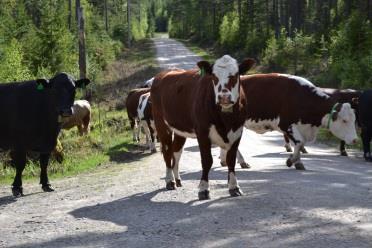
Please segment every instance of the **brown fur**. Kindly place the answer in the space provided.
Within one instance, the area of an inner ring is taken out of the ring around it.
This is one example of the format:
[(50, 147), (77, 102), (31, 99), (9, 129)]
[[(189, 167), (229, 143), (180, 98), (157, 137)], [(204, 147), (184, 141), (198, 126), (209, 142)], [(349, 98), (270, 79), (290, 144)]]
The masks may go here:
[(80, 135), (88, 134), (90, 130), (91, 108), (91, 107), (88, 101), (84, 100), (78, 100), (74, 102), (73, 109), (73, 114), (68, 119), (64, 121), (62, 125), (62, 129), (66, 129), (67, 130), (72, 128), (76, 126), (78, 129)]
[[(230, 112), (221, 112), (221, 106), (215, 103), (215, 96), (212, 79), (216, 82), (216, 77), (211, 73), (208, 62), (198, 62), (199, 67), (207, 66), (205, 76), (199, 76), (199, 69), (187, 70), (180, 69), (161, 72), (155, 78), (151, 89), (151, 93), (153, 108), (153, 115), (158, 136), (162, 145), (163, 156), (168, 169), (174, 168), (176, 162), (174, 153), (181, 151), (186, 139), (175, 132), (172, 140), (172, 130), (170, 127), (174, 128), (181, 132), (185, 132), (196, 136), (199, 144), (203, 171), (201, 180), (208, 182), (208, 174), (213, 162), (211, 151), (211, 146), (213, 141), (209, 136), (210, 129), (213, 124), (216, 128), (217, 132), (226, 144), (229, 140), (227, 135), (229, 131), (235, 132), (243, 126), (244, 118), (240, 113), (243, 107), (239, 102), (235, 103)], [(235, 167), (236, 151), (240, 140), (240, 136), (228, 149), (227, 156), (227, 162), (229, 173), (235, 173)], [(244, 72), (251, 67), (254, 63), (244, 63), (242, 69)], [(175, 181), (180, 185), (180, 178), (175, 177)], [(240, 99), (245, 98), (242, 95)]]

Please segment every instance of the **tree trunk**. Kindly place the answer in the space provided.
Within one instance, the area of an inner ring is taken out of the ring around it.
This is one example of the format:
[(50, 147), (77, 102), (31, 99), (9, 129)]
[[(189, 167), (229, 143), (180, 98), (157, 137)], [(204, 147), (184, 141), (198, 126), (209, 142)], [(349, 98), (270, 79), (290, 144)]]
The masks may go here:
[(128, 30), (127, 37), (128, 35), (127, 40), (127, 46), (130, 47), (131, 45), (131, 7), (130, 7), (131, 5), (130, 0), (127, 0), (127, 20)]
[(104, 9), (105, 25), (105, 29), (107, 33), (108, 31), (108, 13), (107, 0), (104, 0)]
[(72, 29), (72, 0), (68, 0), (68, 25), (70, 32)]
[(81, 6), (78, 11), (78, 30), (79, 36), (78, 34), (79, 40), (79, 62), (80, 78), (86, 78), (86, 57), (85, 38), (85, 22), (84, 18), (83, 9)]

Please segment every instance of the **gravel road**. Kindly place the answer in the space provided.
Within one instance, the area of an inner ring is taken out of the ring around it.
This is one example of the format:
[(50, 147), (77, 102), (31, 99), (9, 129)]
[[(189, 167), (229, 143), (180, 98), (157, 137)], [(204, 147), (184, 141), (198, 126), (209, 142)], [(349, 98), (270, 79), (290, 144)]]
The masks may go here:
[[(165, 166), (160, 154), (141, 153), (131, 157), (133, 161), (126, 163), (111, 163), (99, 167), (96, 171), (74, 177), (51, 181), (57, 190), (53, 193), (42, 193), (37, 181), (24, 184), (26, 196), (18, 199), (10, 197), (10, 186), (0, 186), (0, 247), (161, 247), (287, 247), (372, 248), (372, 165), (364, 162), (359, 151), (350, 151), (350, 158), (339, 157), (336, 148), (316, 143), (307, 147), (310, 154), (302, 156), (307, 171), (298, 171), (285, 167), (285, 161), (289, 154), (284, 152), (282, 136), (275, 132), (259, 135), (246, 130), (240, 147), (246, 159), (253, 167), (249, 170), (237, 168), (237, 177), (245, 195), (237, 198), (228, 198), (226, 169), (219, 166), (217, 147), (213, 149), (214, 163), (210, 174), (211, 200), (201, 202), (196, 200), (201, 166), (196, 140), (188, 140), (180, 162), (183, 187), (173, 191), (164, 191)], [(155, 42), (159, 62), (162, 67), (176, 66), (186, 68), (192, 67), (199, 58), (190, 52), (181, 43), (165, 38), (156, 38)]]

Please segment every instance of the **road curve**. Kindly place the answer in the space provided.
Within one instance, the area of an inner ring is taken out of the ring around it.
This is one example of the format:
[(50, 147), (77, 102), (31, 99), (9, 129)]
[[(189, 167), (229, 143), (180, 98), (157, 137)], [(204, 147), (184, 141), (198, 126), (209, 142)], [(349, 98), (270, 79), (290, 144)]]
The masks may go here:
[[(0, 186), (0, 247), (206, 247), (293, 247), (372, 248), (372, 166), (362, 160), (358, 152), (351, 152), (351, 158), (339, 157), (335, 148), (316, 143), (308, 146), (309, 154), (302, 157), (308, 171), (297, 171), (284, 165), (289, 154), (284, 152), (282, 136), (275, 132), (259, 135), (245, 130), (240, 148), (252, 168), (248, 170), (237, 168), (237, 177), (245, 195), (237, 198), (228, 198), (226, 169), (219, 166), (217, 147), (212, 150), (214, 162), (210, 175), (212, 200), (197, 202), (197, 188), (201, 174), (200, 157), (195, 139), (187, 141), (180, 163), (183, 187), (173, 191), (164, 190), (165, 167), (160, 153), (154, 154), (141, 153), (133, 157), (131, 163), (115, 163), (103, 166), (94, 172), (52, 182), (58, 191), (50, 194), (41, 193), (35, 182), (25, 184), (27, 196), (16, 200), (9, 196), (9, 186)], [(189, 69), (199, 59), (178, 42), (164, 38), (154, 39), (160, 65), (165, 68), (174, 66)]]

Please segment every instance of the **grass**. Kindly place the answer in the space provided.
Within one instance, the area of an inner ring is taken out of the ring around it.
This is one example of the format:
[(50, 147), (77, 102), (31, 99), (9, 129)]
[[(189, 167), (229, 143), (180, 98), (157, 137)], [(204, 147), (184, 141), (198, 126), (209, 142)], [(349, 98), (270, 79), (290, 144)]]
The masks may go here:
[[(144, 40), (134, 45), (131, 49), (124, 50), (121, 56), (114, 62), (107, 66), (106, 70), (102, 73), (102, 81), (91, 84), (90, 89), (93, 90), (91, 132), (86, 136), (79, 136), (76, 128), (62, 131), (59, 138), (63, 146), (64, 160), (62, 164), (60, 164), (52, 158), (48, 170), (51, 179), (74, 175), (92, 170), (100, 166), (115, 163), (126, 163), (138, 159), (144, 156), (143, 149), (132, 143), (132, 135), (127, 118), (126, 112), (123, 108), (125, 99), (128, 91), (155, 75), (159, 71), (155, 59), (155, 52), (151, 40)], [(0, 184), (10, 184), (15, 174), (15, 169), (8, 164), (9, 158), (3, 154), (0, 158)], [(40, 173), (39, 164), (37, 160), (30, 159), (23, 173), (23, 179), (27, 181), (37, 181)], [(81, 91), (79, 95), (83, 95)]]

